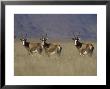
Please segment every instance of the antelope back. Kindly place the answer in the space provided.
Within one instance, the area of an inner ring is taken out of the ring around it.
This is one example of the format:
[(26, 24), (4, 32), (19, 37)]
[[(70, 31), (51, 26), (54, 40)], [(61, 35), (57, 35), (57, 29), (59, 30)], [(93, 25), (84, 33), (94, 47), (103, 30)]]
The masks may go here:
[(29, 48), (36, 48), (42, 45), (39, 44), (41, 43), (30, 43), (29, 46)]

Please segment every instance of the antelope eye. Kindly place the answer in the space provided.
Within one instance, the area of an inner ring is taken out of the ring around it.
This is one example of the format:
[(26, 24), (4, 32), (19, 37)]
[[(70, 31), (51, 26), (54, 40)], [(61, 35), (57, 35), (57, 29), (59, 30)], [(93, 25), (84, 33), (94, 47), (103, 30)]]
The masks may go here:
[(75, 40), (73, 37), (72, 40)]

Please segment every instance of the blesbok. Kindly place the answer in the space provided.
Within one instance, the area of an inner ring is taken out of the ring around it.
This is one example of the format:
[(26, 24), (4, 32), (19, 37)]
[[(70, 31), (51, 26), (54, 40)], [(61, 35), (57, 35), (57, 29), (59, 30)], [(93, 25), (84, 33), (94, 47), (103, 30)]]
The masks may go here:
[[(73, 32), (74, 38), (71, 39), (74, 40), (74, 44), (80, 53), (81, 57), (82, 56), (89, 54), (87, 55), (92, 56), (94, 48), (93, 44), (89, 43), (84, 43), (80, 42), (80, 38), (79, 35), (75, 35)], [(80, 34), (80, 33), (79, 32), (79, 34)]]
[(57, 54), (59, 57), (61, 55), (62, 47), (61, 48), (60, 44), (54, 43), (47, 43), (47, 38), (48, 40), (47, 35), (47, 33), (45, 37), (43, 35), (42, 38), (40, 40), (42, 41), (42, 45), (44, 49), (46, 54), (49, 56), (53, 54)]
[(30, 56), (30, 53), (33, 57), (33, 53), (37, 53), (41, 55), (42, 51), (42, 47), (41, 43), (35, 43), (27, 41), (26, 37), (27, 35), (26, 36), (20, 39), (22, 43), (22, 44), (27, 50)]

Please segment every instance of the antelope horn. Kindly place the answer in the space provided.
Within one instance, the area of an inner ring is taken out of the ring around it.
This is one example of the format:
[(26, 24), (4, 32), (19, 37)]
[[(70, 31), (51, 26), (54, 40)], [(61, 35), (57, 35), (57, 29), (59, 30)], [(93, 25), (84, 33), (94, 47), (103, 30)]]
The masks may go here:
[(73, 31), (73, 35), (76, 39), (76, 37)]
[(45, 38), (48, 39), (47, 32)]
[(48, 37), (46, 32), (45, 38), (47, 38)]
[(47, 38), (47, 34), (46, 32), (46, 36)]
[(43, 39), (44, 35), (45, 34), (42, 34), (40, 39)]
[(20, 36), (21, 38), (25, 38), (23, 36), (23, 33), (21, 33)]
[(27, 32), (25, 35), (25, 38), (27, 38)]
[(78, 38), (80, 35), (80, 31), (77, 35)]

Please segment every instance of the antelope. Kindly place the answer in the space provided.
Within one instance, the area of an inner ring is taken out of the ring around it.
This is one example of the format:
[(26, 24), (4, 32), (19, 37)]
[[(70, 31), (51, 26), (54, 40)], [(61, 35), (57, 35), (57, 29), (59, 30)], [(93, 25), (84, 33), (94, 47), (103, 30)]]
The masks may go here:
[[(84, 43), (80, 42), (80, 38), (78, 34), (77, 37), (73, 32), (74, 38), (71, 39), (74, 41), (74, 44), (78, 50), (80, 54), (80, 56), (83, 56), (89, 54), (87, 55), (92, 56), (94, 48), (93, 44), (89, 43)], [(80, 33), (79, 32), (79, 34), (80, 34)]]
[(47, 35), (47, 33), (45, 37), (43, 35), (42, 38), (39, 40), (43, 41), (41, 43), (44, 49), (46, 54), (49, 56), (55, 54), (57, 54), (59, 57), (61, 54), (62, 48), (59, 44), (53, 43), (47, 43), (47, 38), (48, 40)]
[(34, 43), (27, 41), (26, 37), (24, 38), (19, 39), (21, 40), (22, 44), (26, 49), (28, 52), (30, 56), (30, 53), (33, 57), (33, 53), (37, 53), (41, 55), (42, 51), (42, 48), (41, 43)]

